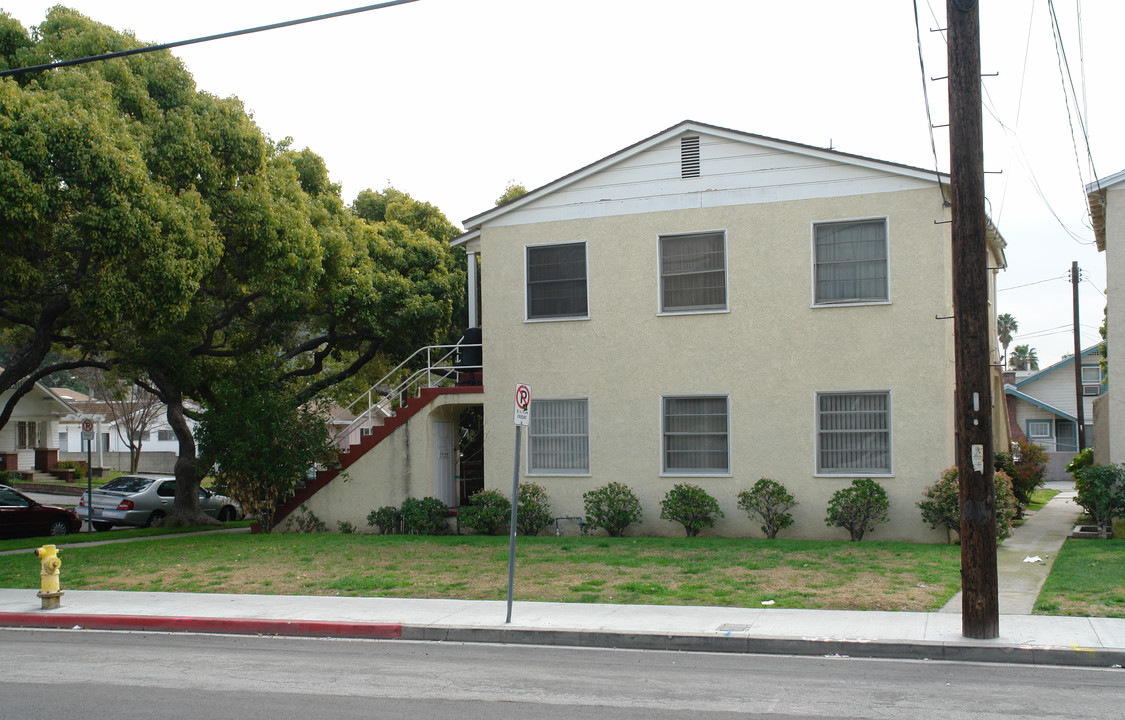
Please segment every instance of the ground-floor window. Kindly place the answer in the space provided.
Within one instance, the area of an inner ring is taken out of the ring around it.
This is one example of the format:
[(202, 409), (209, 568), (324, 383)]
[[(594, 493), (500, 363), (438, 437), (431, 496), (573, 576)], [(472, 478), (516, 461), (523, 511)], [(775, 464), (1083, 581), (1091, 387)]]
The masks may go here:
[(38, 423), (34, 421), (17, 421), (17, 449), (34, 449), (38, 447)]
[(586, 398), (574, 399), (533, 399), (530, 408), (528, 435), (528, 472), (534, 474), (565, 474), (582, 475), (590, 472), (589, 449), (589, 404)]
[(892, 470), (891, 461), (891, 442), (890, 393), (886, 391), (853, 393), (823, 392), (817, 393), (816, 473), (821, 474), (890, 474)]
[(727, 396), (674, 396), (662, 398), (663, 473), (672, 474), (725, 474), (730, 472), (729, 447), (729, 400)]

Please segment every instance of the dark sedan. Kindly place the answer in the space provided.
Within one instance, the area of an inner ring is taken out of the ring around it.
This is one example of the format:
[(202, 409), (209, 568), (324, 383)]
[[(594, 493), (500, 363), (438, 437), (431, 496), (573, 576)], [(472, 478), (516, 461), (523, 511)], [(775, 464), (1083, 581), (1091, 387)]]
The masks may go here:
[(58, 507), (41, 504), (8, 486), (0, 485), (0, 537), (11, 538), (46, 536), (60, 536), (81, 530), (82, 522), (74, 511)]

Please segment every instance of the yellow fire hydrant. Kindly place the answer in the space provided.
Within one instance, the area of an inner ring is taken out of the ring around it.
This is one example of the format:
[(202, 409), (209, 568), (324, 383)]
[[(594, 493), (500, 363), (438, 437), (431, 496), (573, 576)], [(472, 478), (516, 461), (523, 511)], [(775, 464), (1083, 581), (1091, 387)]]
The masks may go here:
[(64, 592), (60, 590), (59, 578), (60, 574), (61, 560), (58, 556), (58, 550), (54, 544), (43, 546), (34, 550), (35, 556), (41, 560), (41, 589), (38, 595), (42, 602), (42, 609), (54, 609), (60, 607), (60, 599)]

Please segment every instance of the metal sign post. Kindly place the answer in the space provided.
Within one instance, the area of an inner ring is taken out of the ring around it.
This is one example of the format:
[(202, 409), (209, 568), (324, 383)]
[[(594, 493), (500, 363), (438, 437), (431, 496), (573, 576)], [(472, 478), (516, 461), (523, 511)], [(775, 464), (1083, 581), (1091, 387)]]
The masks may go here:
[(87, 518), (88, 532), (93, 532), (92, 515), (93, 498), (92, 495), (92, 444), (94, 437), (94, 426), (93, 422), (90, 418), (82, 419), (82, 430), (81, 434), (82, 440), (86, 442), (87, 456), (87, 482), (88, 486), (87, 495)]
[(517, 383), (515, 395), (515, 408), (514, 421), (516, 431), (511, 501), (509, 557), (506, 624), (510, 624), (512, 612), (516, 545), (519, 464), (521, 437), (521, 430), (523, 426), (529, 425), (531, 394), (531, 387), (523, 383)]

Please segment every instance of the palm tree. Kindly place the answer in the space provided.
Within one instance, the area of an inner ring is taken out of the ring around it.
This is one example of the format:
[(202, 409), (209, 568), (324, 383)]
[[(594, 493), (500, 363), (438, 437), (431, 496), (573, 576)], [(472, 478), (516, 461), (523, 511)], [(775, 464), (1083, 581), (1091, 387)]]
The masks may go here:
[(1009, 313), (1005, 313), (997, 316), (997, 327), (998, 339), (1003, 349), (1002, 358), (1007, 358), (1007, 349), (1012, 339), (1013, 334), (1018, 332), (1018, 321)]
[(1039, 367), (1038, 359), (1036, 350), (1026, 345), (1017, 345), (1011, 354), (1009, 360), (1012, 369), (1017, 370), (1030, 370), (1037, 371)]

